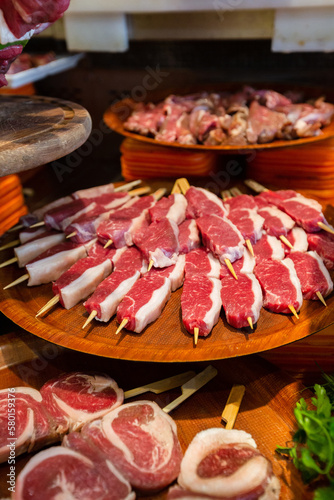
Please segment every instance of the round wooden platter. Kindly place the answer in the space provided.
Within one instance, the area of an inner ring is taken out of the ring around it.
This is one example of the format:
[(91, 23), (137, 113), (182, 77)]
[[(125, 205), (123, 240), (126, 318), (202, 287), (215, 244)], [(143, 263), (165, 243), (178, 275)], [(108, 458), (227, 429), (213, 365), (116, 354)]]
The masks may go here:
[[(175, 291), (159, 318), (148, 326), (141, 334), (132, 333), (124, 329), (119, 335), (115, 334), (118, 324), (114, 317), (108, 324), (93, 320), (85, 330), (81, 328), (89, 315), (81, 303), (70, 310), (66, 310), (58, 304), (42, 317), (35, 318), (36, 312), (53, 297), (51, 284), (35, 287), (27, 287), (24, 282), (17, 286), (0, 292), (0, 310), (20, 327), (42, 338), (58, 345), (82, 352), (113, 358), (140, 361), (167, 362), (198, 361), (231, 358), (269, 350), (301, 339), (313, 334), (334, 323), (334, 292), (326, 299), (328, 306), (324, 307), (319, 301), (304, 301), (298, 320), (291, 315), (274, 314), (262, 309), (260, 319), (252, 332), (251, 328), (238, 330), (230, 326), (222, 316), (210, 335), (206, 338), (200, 338), (195, 348), (192, 336), (186, 331), (182, 323), (180, 303), (181, 289)], [(25, 272), (13, 265), (0, 270), (0, 281), (3, 287), (17, 278)], [(7, 258), (11, 255), (8, 251)]]
[(2, 95), (0, 99), (0, 176), (21, 172), (53, 161), (72, 152), (86, 141), (91, 131), (91, 119), (89, 113), (80, 105), (64, 100), (46, 97), (34, 96), (12, 96)]
[(154, 138), (145, 136), (129, 131), (124, 128), (124, 123), (135, 108), (137, 103), (128, 97), (116, 103), (106, 110), (103, 117), (106, 124), (114, 131), (122, 135), (145, 143), (183, 149), (208, 151), (225, 152), (237, 153), (239, 151), (271, 149), (296, 146), (309, 144), (318, 141), (330, 138), (334, 136), (334, 121), (328, 126), (323, 128), (320, 135), (312, 137), (302, 138), (294, 140), (276, 140), (272, 142), (263, 144), (253, 144), (241, 145), (237, 144), (231, 145), (221, 145), (215, 146), (182, 144), (175, 142), (169, 142), (159, 141)]

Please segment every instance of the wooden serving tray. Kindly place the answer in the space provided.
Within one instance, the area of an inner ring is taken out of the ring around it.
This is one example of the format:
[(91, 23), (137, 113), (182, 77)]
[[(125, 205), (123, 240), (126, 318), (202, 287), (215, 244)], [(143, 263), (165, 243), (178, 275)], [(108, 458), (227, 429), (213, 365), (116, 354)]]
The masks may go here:
[(2, 95), (0, 101), (0, 176), (21, 172), (51, 162), (72, 152), (83, 144), (89, 136), (91, 129), (91, 119), (89, 113), (80, 105), (64, 100), (46, 97), (34, 96), (12, 96)]
[[(247, 387), (234, 428), (245, 430), (252, 434), (261, 452), (272, 462), (274, 472), (281, 481), (281, 500), (310, 500), (312, 496), (311, 491), (303, 485), (298, 472), (291, 463), (275, 454), (276, 445), (284, 445), (290, 441), (296, 425), (293, 409), (300, 397), (310, 398), (310, 391), (306, 390), (301, 394), (304, 388), (301, 383), (294, 380), (269, 363), (257, 356), (230, 360), (225, 360), (212, 363), (218, 370), (218, 375), (210, 382), (171, 413), (177, 424), (179, 438), (184, 451), (197, 432), (213, 427), (222, 426), (220, 417), (233, 384), (241, 384)], [(207, 364), (184, 365), (135, 363), (117, 360), (112, 361), (59, 349), (54, 346), (44, 347), (38, 359), (7, 368), (3, 368), (0, 383), (0, 389), (22, 385), (29, 385), (38, 389), (48, 380), (63, 371), (92, 370), (104, 371), (112, 376), (124, 390), (126, 390), (192, 369), (199, 373)], [(176, 389), (159, 395), (148, 393), (136, 398), (154, 400), (162, 408), (180, 395), (180, 390)], [(3, 464), (0, 468), (0, 496), (8, 496), (7, 482), (8, 464)], [(31, 455), (16, 458), (16, 472), (17, 476)], [(145, 498), (152, 500), (166, 500), (167, 489), (157, 495)]]

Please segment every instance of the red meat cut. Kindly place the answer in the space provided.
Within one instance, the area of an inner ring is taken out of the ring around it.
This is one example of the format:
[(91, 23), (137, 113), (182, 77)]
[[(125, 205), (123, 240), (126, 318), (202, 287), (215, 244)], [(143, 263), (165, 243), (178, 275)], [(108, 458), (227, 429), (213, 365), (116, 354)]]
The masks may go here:
[(185, 273), (187, 278), (193, 275), (203, 274), (210, 277), (219, 278), (220, 269), (221, 265), (219, 261), (213, 256), (211, 252), (201, 246), (200, 248), (193, 250), (186, 255), (185, 264)]
[(84, 426), (82, 433), (104, 452), (107, 457), (131, 484), (135, 488), (144, 492), (155, 492), (169, 485), (179, 474), (182, 455), (180, 444), (177, 437), (177, 430), (176, 425), (172, 418), (162, 411), (156, 403), (149, 401), (138, 401), (123, 405), (117, 409), (110, 412), (101, 419)]
[(188, 219), (179, 225), (179, 234), (178, 238), (179, 246), (179, 254), (186, 254), (200, 246), (200, 238), (198, 229), (196, 223), (194, 219)]
[(227, 215), (227, 211), (223, 204), (222, 200), (213, 193), (209, 191), (204, 189), (191, 186), (187, 191), (185, 195), (188, 202), (187, 213), (187, 218), (196, 218), (201, 217), (206, 215), (210, 215), (214, 214), (223, 217)]
[(293, 261), (298, 278), (299, 278), (304, 299), (311, 300), (319, 300), (315, 292), (320, 292), (323, 297), (325, 297), (331, 293), (333, 289), (333, 283), (329, 274), (320, 256), (315, 251), (310, 251), (308, 252), (291, 252), (289, 258)]
[(161, 268), (170, 266), (176, 263), (179, 250), (178, 241), (178, 226), (174, 221), (164, 218), (159, 221), (153, 222), (147, 228), (138, 239), (134, 236), (133, 240), (148, 262), (153, 262), (153, 266), (156, 267)]
[(320, 231), (322, 232), (311, 234), (307, 234), (308, 245), (310, 250), (316, 251), (322, 258), (327, 269), (331, 270), (334, 269), (334, 238), (330, 235), (324, 231)]
[(124, 397), (123, 390), (119, 388), (116, 382), (106, 374), (86, 374), (78, 372), (66, 373), (57, 378), (50, 380), (42, 387), (41, 391), (44, 405), (56, 421), (59, 427), (64, 433), (68, 430), (78, 430), (86, 423), (101, 417), (111, 410), (121, 405)]

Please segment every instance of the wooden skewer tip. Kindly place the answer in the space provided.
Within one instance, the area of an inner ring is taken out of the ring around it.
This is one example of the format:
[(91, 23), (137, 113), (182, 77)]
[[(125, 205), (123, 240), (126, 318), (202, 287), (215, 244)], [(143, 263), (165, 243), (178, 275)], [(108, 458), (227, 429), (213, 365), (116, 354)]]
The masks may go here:
[(43, 221), (39, 221), (41, 222), (38, 222), (30, 226), (30, 228), (32, 228), (41, 227), (45, 225), (45, 222)]
[(291, 249), (295, 249), (294, 248), (290, 241), (283, 235), (282, 235), (279, 237), (282, 242)]
[(198, 342), (199, 333), (199, 329), (200, 328), (196, 327), (194, 329), (194, 345), (196, 346)]
[(322, 222), (319, 222), (317, 223), (319, 227), (327, 232), (332, 233), (330, 234), (334, 234), (334, 230), (330, 227)]
[(320, 291), (317, 291), (316, 294), (319, 299), (323, 304), (326, 308), (327, 306), (327, 304), (325, 300)]
[(14, 257), (0, 264), (0, 268), (2, 268), (10, 265), (17, 262), (18, 261), (17, 257)]
[(10, 248), (14, 247), (20, 244), (20, 240), (18, 239), (16, 240), (14, 240), (0, 247), (0, 251)]
[(247, 317), (247, 320), (249, 325), (252, 330), (253, 330), (253, 323), (251, 317)]
[(29, 279), (29, 275), (28, 273), (23, 275), (16, 280), (11, 283), (2, 289), (4, 290), (8, 289), (17, 285)]
[(252, 244), (250, 240), (248, 238), (246, 241), (246, 245), (249, 251), (254, 258), (255, 256)]
[(24, 226), (22, 225), (18, 225), (14, 226), (6, 231), (8, 232), (6, 233), (9, 233), (17, 231), (24, 228)]
[(153, 260), (149, 260), (151, 261), (149, 262), (147, 272), (149, 272), (153, 266), (154, 262)]
[(231, 273), (233, 277), (237, 280), (238, 280), (238, 278), (232, 265), (232, 264), (229, 259), (225, 259), (225, 263), (227, 267)]
[(82, 327), (83, 330), (96, 316), (98, 312), (95, 310), (93, 310), (90, 314), (86, 321)]
[(45, 312), (50, 309), (59, 302), (60, 298), (60, 297), (58, 294), (51, 299), (39, 310), (35, 316), (36, 318)]
[(71, 233), (66, 236), (66, 240), (67, 239), (71, 238), (77, 235), (77, 232), (75, 231)]
[(296, 318), (297, 319), (299, 319), (299, 317), (293, 305), (289, 305), (288, 307), (292, 313)]
[(104, 249), (108, 248), (111, 244), (112, 246), (113, 240), (110, 240), (104, 245)]
[(116, 335), (119, 334), (119, 333), (127, 324), (129, 320), (126, 318), (124, 318), (121, 323), (117, 329), (115, 333)]

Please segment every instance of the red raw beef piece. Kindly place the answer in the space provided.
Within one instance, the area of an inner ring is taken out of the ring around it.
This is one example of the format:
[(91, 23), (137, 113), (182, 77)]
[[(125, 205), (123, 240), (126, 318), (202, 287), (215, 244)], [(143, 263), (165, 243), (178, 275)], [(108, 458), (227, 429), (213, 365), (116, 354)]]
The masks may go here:
[(327, 269), (331, 270), (334, 269), (334, 240), (333, 236), (324, 231), (318, 232), (320, 233), (307, 234), (308, 245), (310, 250), (314, 250), (320, 255), (324, 262)]
[(62, 446), (56, 446), (43, 451), (34, 456), (25, 466), (17, 478), (15, 492), (13, 498), (17, 500), (53, 500), (75, 498), (85, 500), (109, 500), (116, 498), (132, 500), (134, 496), (120, 497), (111, 496), (112, 492), (111, 487), (112, 482), (109, 476), (105, 476), (96, 465), (92, 459), (87, 457), (82, 454)]
[(224, 219), (215, 215), (199, 217), (196, 221), (202, 237), (203, 244), (223, 263), (225, 259), (229, 259), (232, 263), (243, 256), (244, 250), (244, 244), (245, 242), (240, 232), (232, 222), (227, 219)]
[(187, 213), (187, 218), (195, 218), (200, 217), (206, 215), (210, 215), (214, 214), (223, 217), (227, 215), (227, 211), (224, 206), (222, 200), (217, 196), (209, 191), (202, 188), (198, 188), (191, 186), (186, 193), (185, 196), (188, 202)]
[(298, 196), (298, 193), (292, 190), (284, 190), (272, 191), (268, 190), (261, 193), (254, 198), (257, 205), (261, 208), (262, 206), (273, 205), (278, 207), (280, 203), (284, 200)]
[(109, 495), (107, 500), (133, 500), (136, 496), (132, 489), (130, 484), (107, 458), (103, 452), (89, 440), (84, 437), (82, 433), (72, 432), (65, 436), (65, 437), (61, 445), (84, 456), (95, 464), (97, 476), (102, 483), (104, 491)]
[(140, 237), (139, 239), (134, 235), (133, 240), (148, 262), (153, 261), (153, 267), (167, 267), (176, 263), (179, 249), (178, 242), (178, 227), (174, 221), (164, 218), (157, 222), (152, 222)]
[[(57, 431), (55, 423), (47, 413), (43, 404), (40, 392), (34, 389), (25, 387), (17, 387), (13, 393), (8, 389), (0, 390), (0, 463), (6, 461), (11, 450), (8, 446), (15, 438), (15, 455), (17, 456), (28, 451), (35, 450), (43, 446), (59, 440), (61, 436)], [(9, 433), (13, 428), (15, 431), (13, 436)], [(16, 423), (14, 427), (9, 424), (12, 422)], [(12, 421), (11, 415), (15, 415)]]
[(295, 197), (284, 200), (279, 204), (279, 208), (284, 211), (299, 225), (306, 231), (311, 232), (315, 232), (320, 231), (318, 224), (318, 222), (327, 223), (322, 212), (322, 208), (320, 204), (315, 200), (303, 197), (299, 195)]
[(179, 254), (186, 254), (195, 249), (199, 247), (201, 243), (198, 229), (196, 223), (194, 219), (187, 219), (179, 225), (179, 234), (178, 238), (179, 244)]
[(256, 209), (257, 207), (254, 197), (250, 195), (243, 194), (228, 199), (224, 201), (224, 205), (229, 207), (230, 210), (249, 208), (250, 209)]
[(112, 378), (104, 374), (88, 374), (77, 372), (64, 374), (47, 382), (41, 389), (44, 405), (63, 431), (80, 429), (85, 423), (99, 418), (111, 410), (122, 404), (124, 396), (123, 391)]
[(178, 439), (176, 425), (172, 418), (162, 411), (156, 403), (149, 401), (138, 401), (123, 405), (117, 409), (110, 412), (102, 419), (84, 426), (82, 434), (99, 448), (131, 484), (134, 488), (142, 492), (152, 493), (161, 490), (175, 480), (179, 473), (182, 453)]
[(286, 237), (288, 240), (292, 245), (294, 247), (293, 250), (289, 248), (289, 247), (285, 245), (284, 252), (285, 250), (285, 255), (289, 255), (292, 251), (295, 251), (306, 252), (308, 248), (307, 233), (300, 227), (296, 226), (290, 231), (289, 231)]
[(258, 215), (253, 209), (243, 208), (239, 208), (241, 209), (231, 210), (229, 213), (228, 218), (237, 228), (241, 233), (244, 239), (249, 241), (253, 244), (261, 238), (262, 233), (262, 229), (264, 220), (260, 213)]
[(255, 266), (255, 275), (261, 285), (264, 295), (264, 301), (263, 306), (273, 312), (289, 314), (291, 312), (288, 305), (292, 305), (297, 312), (301, 306), (303, 301), (300, 283), (297, 276), (292, 260), (287, 258), (282, 261), (265, 259)]
[(315, 292), (320, 292), (324, 298), (331, 293), (333, 289), (333, 283), (329, 274), (322, 260), (316, 252), (311, 251), (309, 252), (291, 252), (289, 257), (294, 263), (297, 275), (300, 281), (304, 299), (311, 300), (319, 300)]
[(259, 263), (264, 259), (282, 260), (285, 255), (283, 246), (280, 240), (273, 236), (268, 235), (264, 233), (261, 238), (253, 247), (254, 252), (257, 265)]
[[(278, 480), (273, 474), (271, 463), (261, 454), (250, 434), (243, 431), (217, 428), (211, 428), (197, 434), (187, 449), (181, 464), (181, 470), (178, 480), (179, 486), (185, 490), (197, 494), (199, 499), (209, 497), (225, 500), (254, 500), (265, 499), (278, 500), (280, 491), (280, 484)], [(170, 498), (179, 498), (171, 496)]]
[(186, 255), (185, 264), (185, 273), (187, 278), (194, 275), (203, 274), (210, 277), (219, 278), (220, 268), (221, 266), (219, 261), (213, 256), (211, 252), (204, 248), (200, 247), (190, 252)]
[(210, 333), (214, 326), (218, 321), (220, 315), (221, 305), (221, 299), (220, 295), (221, 285), (220, 280), (200, 274), (185, 278), (181, 299), (182, 320), (185, 327), (189, 333), (194, 334), (194, 329), (199, 328), (199, 336), (206, 336)]
[(254, 325), (258, 320), (262, 306), (263, 301), (261, 287), (259, 283), (253, 274), (243, 274), (239, 273), (237, 281), (232, 275), (226, 275), (221, 282), (222, 287), (221, 292), (222, 305), (225, 312), (226, 318), (228, 323), (235, 328), (241, 328), (250, 326), (248, 320), (249, 317)]
[(266, 143), (272, 141), (282, 129), (287, 122), (287, 118), (285, 114), (274, 111), (260, 105), (256, 100), (251, 103), (249, 110), (248, 125), (246, 132), (247, 139), (250, 144), (257, 143)]
[(274, 206), (259, 208), (258, 213), (264, 219), (263, 228), (267, 234), (273, 236), (278, 237), (282, 235), (286, 236), (288, 233), (295, 225), (294, 220), (285, 213), (280, 210)]
[[(255, 259), (246, 248), (243, 257), (239, 259), (233, 263), (233, 268), (237, 276), (240, 274), (248, 274), (253, 273), (255, 265)], [(231, 276), (231, 271), (225, 266), (227, 265), (222, 265), (220, 269), (220, 273), (219, 278), (222, 279), (226, 276)]]
[(158, 222), (165, 218), (173, 220), (176, 224), (180, 224), (184, 221), (186, 214), (187, 202), (185, 198), (182, 194), (176, 193), (166, 197), (168, 198), (164, 197), (155, 204), (156, 205), (149, 210), (150, 217), (152, 222)]
[(158, 269), (160, 268), (152, 268), (149, 273), (154, 276), (158, 275), (159, 276), (165, 277), (169, 279), (171, 283), (171, 290), (172, 292), (182, 286), (184, 280), (185, 268), (185, 255), (179, 255), (179, 256), (175, 265), (164, 268)]

